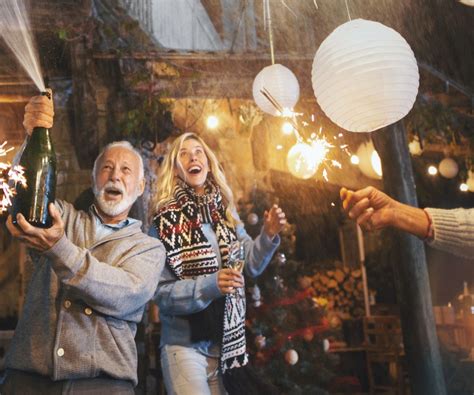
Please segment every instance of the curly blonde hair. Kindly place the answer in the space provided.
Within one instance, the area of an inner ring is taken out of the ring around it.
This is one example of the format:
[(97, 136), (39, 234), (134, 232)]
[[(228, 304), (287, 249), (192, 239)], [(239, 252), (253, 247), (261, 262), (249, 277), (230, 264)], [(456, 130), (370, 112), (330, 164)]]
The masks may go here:
[(236, 215), (236, 210), (234, 202), (233, 194), (227, 182), (223, 169), (216, 156), (203, 139), (196, 134), (191, 132), (187, 132), (178, 137), (172, 144), (168, 153), (165, 157), (158, 173), (157, 194), (155, 209), (157, 211), (174, 198), (173, 194), (177, 181), (178, 177), (175, 171), (181, 165), (178, 160), (178, 155), (185, 140), (193, 139), (197, 141), (203, 148), (209, 163), (210, 172), (208, 174), (220, 189), (222, 195), (226, 218), (227, 223), (233, 227), (241, 221)]

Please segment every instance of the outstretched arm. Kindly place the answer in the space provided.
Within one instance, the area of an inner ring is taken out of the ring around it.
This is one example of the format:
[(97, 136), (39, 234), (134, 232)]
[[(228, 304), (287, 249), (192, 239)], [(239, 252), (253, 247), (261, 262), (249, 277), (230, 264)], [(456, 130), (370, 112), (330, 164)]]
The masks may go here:
[(389, 196), (375, 188), (370, 186), (354, 192), (343, 187), (340, 191), (340, 196), (343, 203), (343, 208), (351, 219), (356, 220), (359, 225), (364, 229), (370, 231), (380, 229), (387, 227), (394, 227), (400, 230), (408, 232), (422, 238), (429, 237), (430, 219), (427, 213), (422, 209), (403, 204), (389, 197)]

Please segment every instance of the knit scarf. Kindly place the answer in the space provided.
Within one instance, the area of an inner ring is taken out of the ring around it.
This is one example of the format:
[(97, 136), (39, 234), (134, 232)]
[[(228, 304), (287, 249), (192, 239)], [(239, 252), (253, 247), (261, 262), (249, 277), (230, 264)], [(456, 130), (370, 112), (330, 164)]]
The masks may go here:
[[(235, 231), (225, 224), (225, 209), (222, 203), (222, 198), (219, 187), (211, 182), (207, 182), (205, 195), (196, 195), (193, 189), (180, 180), (174, 190), (173, 199), (165, 206), (160, 209), (154, 219), (154, 224), (157, 230), (158, 236), (167, 251), (167, 258), (166, 263), (174, 274), (180, 279), (194, 279), (199, 276), (211, 275), (219, 270), (219, 263), (211, 245), (205, 236), (201, 227), (202, 223), (211, 223), (216, 234), (222, 262), (222, 267), (226, 267), (230, 243), (236, 239)], [(225, 295), (223, 329), (220, 364), (223, 373), (232, 368), (244, 366), (248, 361), (245, 338), (245, 296), (236, 293)]]

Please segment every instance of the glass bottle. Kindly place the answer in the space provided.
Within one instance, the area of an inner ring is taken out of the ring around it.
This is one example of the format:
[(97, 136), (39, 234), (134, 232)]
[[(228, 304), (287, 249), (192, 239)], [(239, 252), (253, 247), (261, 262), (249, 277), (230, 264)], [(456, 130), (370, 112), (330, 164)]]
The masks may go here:
[(48, 209), (49, 203), (54, 203), (56, 187), (56, 157), (49, 129), (41, 127), (35, 127), (30, 136), (27, 137), (27, 141), (18, 164), (24, 168), (24, 175), (26, 179), (26, 186), (17, 183), (16, 191), (16, 195), (13, 201), (12, 210), (12, 219), (14, 224), (16, 224), (16, 214), (21, 213), (31, 225), (42, 228), (49, 228), (52, 224), (52, 220)]

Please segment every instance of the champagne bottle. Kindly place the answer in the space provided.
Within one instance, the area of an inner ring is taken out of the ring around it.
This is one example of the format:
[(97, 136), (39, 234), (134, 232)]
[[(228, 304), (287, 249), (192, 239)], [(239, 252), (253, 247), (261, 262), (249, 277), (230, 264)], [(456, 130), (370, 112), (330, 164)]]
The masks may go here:
[(24, 169), (26, 181), (26, 186), (17, 183), (16, 191), (16, 195), (13, 201), (12, 210), (12, 220), (15, 225), (17, 213), (21, 213), (31, 225), (42, 228), (49, 228), (52, 224), (52, 219), (48, 209), (49, 203), (54, 203), (56, 187), (56, 157), (49, 130), (42, 127), (35, 127), (32, 132), (31, 136), (27, 137), (27, 141), (20, 159), (19, 163)]

